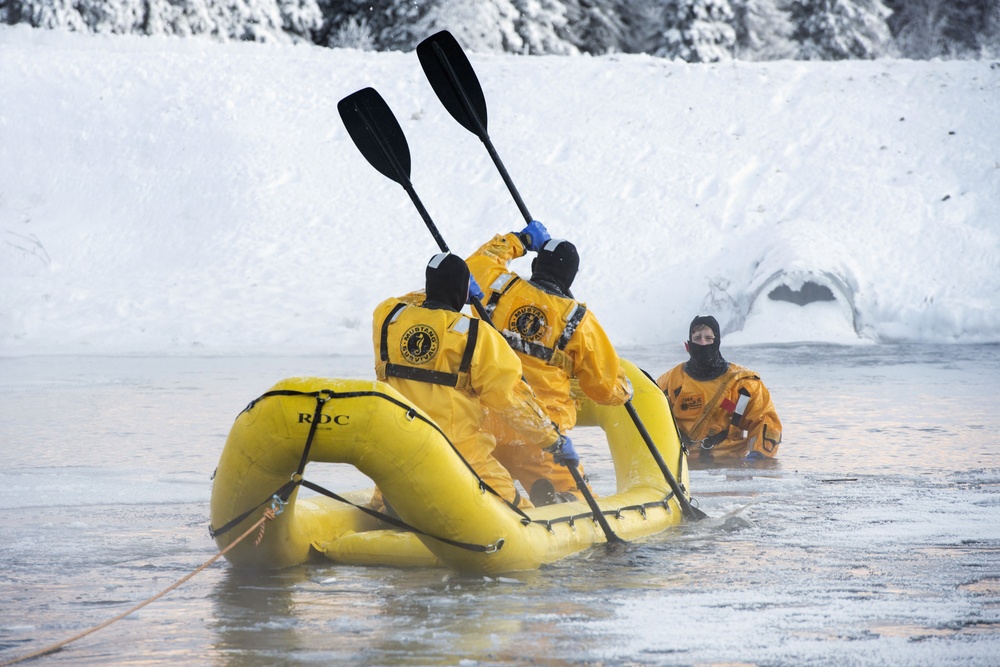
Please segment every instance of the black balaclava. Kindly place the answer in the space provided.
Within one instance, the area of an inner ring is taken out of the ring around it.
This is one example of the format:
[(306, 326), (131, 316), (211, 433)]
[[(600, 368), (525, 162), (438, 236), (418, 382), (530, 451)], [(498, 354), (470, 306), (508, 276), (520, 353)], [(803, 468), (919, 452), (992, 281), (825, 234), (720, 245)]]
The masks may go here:
[(425, 286), (426, 296), (424, 307), (432, 309), (443, 309), (457, 311), (461, 311), (468, 298), (470, 276), (470, 272), (465, 262), (459, 257), (450, 253), (440, 253), (431, 258), (425, 270)]
[[(719, 377), (728, 370), (729, 364), (721, 355), (720, 351), (721, 337), (719, 324), (713, 316), (697, 316), (692, 321), (689, 327), (689, 340), (684, 344), (691, 358), (684, 366), (685, 372), (695, 380), (710, 380)], [(715, 342), (710, 345), (698, 345), (691, 341), (691, 337), (695, 329), (706, 324), (715, 335)]]
[(579, 256), (575, 245), (564, 239), (550, 239), (543, 244), (532, 263), (532, 275), (530, 281), (538, 285), (547, 291), (566, 297), (573, 298), (570, 288), (578, 271), (579, 265)]

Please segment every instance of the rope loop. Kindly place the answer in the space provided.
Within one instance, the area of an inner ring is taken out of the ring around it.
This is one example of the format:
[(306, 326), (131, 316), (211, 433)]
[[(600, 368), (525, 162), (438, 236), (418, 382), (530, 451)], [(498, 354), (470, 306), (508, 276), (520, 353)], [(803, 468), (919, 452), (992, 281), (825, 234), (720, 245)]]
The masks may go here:
[(263, 514), (263, 518), (265, 521), (259, 522), (260, 526), (258, 534), (252, 545), (256, 548), (261, 542), (264, 536), (266, 524), (267, 521), (273, 520), (278, 512), (275, 512), (273, 503), (272, 507), (265, 510)]

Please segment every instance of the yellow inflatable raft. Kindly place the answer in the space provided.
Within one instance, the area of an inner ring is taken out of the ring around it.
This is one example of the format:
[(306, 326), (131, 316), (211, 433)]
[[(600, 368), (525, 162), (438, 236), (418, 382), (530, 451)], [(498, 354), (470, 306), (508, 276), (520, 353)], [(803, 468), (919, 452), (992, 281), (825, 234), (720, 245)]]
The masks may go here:
[[(220, 549), (226, 547), (272, 507), (280, 511), (256, 546), (246, 538), (226, 555), (236, 567), (279, 568), (301, 563), (320, 553), (337, 562), (372, 565), (419, 566), (443, 565), (464, 572), (490, 574), (533, 569), (607, 540), (586, 502), (562, 503), (518, 512), (485, 488), (433, 422), (388, 385), (381, 382), (316, 378), (290, 378), (279, 383), (240, 413), (229, 435), (214, 477), (211, 502), (211, 529)], [(600, 426), (606, 433), (616, 473), (617, 493), (596, 499), (613, 532), (625, 541), (657, 533), (681, 521), (682, 508), (625, 408), (599, 406), (584, 400), (578, 426)], [(635, 390), (632, 404), (675, 479), (687, 489), (687, 467), (663, 393), (634, 364), (623, 362)], [(372, 480), (397, 512), (402, 525), (392, 525), (365, 508), (372, 491), (339, 495), (311, 484), (303, 473), (309, 462), (350, 463)], [(299, 499), (301, 485), (322, 494)]]

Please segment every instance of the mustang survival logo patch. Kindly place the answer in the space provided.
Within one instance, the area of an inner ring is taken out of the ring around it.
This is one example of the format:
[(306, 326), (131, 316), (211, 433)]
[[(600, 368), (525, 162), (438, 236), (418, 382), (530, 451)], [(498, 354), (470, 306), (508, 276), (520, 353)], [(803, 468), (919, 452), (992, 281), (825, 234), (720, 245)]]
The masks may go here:
[(423, 364), (433, 359), (437, 354), (439, 347), (439, 341), (436, 333), (431, 327), (424, 325), (415, 325), (406, 331), (401, 338), (400, 349), (402, 356), (409, 362), (413, 364)]
[(535, 342), (541, 339), (547, 331), (547, 322), (544, 314), (538, 307), (527, 305), (514, 310), (511, 314), (508, 323), (508, 329), (519, 334), (523, 340)]

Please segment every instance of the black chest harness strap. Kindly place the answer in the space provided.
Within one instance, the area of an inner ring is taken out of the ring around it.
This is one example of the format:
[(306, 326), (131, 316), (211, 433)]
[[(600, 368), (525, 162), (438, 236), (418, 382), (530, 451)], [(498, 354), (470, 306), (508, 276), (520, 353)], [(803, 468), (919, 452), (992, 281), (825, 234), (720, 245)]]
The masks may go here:
[(572, 362), (566, 357), (564, 351), (587, 311), (586, 306), (582, 304), (578, 304), (567, 320), (564, 329), (554, 347), (550, 348), (542, 344), (526, 340), (516, 333), (505, 329), (502, 333), (512, 349), (541, 360), (552, 365), (563, 367), (567, 374), (572, 375), (572, 368), (565, 367)]
[[(559, 353), (563, 352), (586, 313), (586, 307), (582, 304), (577, 304), (575, 309), (568, 319), (564, 329), (554, 348), (550, 348), (538, 343), (527, 341), (517, 334), (504, 329), (502, 333), (512, 349), (550, 364), (562, 367), (571, 376), (573, 372), (571, 361)], [(509, 292), (513, 286), (522, 279), (514, 273), (503, 273), (488, 288), (492, 292), (485, 307), (488, 313), (492, 316), (501, 298)]]
[(380, 336), (380, 359), (384, 365), (385, 376), (453, 387), (458, 387), (463, 376), (467, 376), (470, 370), (478, 334), (479, 319), (470, 318), (465, 350), (457, 373), (451, 373), (389, 362), (388, 347), (388, 326), (395, 321), (397, 315), (407, 304), (399, 302), (389, 313), (383, 323)]
[(512, 273), (504, 273), (493, 282), (489, 287), (492, 293), (485, 307), (489, 315), (492, 316), (501, 297), (505, 294), (520, 280), (519, 276)]

